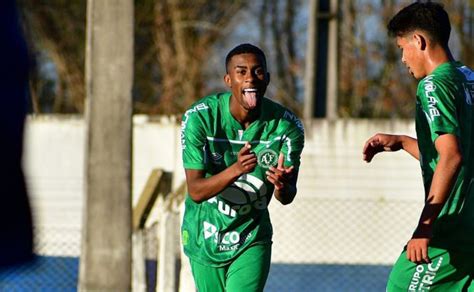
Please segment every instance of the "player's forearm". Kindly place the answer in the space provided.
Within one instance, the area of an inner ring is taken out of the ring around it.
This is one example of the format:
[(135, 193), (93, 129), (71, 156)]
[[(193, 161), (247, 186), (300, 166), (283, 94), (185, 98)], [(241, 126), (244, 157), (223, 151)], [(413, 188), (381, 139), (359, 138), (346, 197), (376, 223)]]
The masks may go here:
[(453, 153), (452, 155), (446, 156), (441, 156), (434, 173), (431, 187), (422, 212), (419, 223), (419, 229), (421, 229), (432, 226), (442, 209), (450, 194), (453, 185), (462, 162), (462, 158), (459, 154)]
[(291, 204), (294, 199), (296, 195), (297, 191), (297, 190), (296, 186), (292, 185), (289, 185), (284, 188), (280, 190), (275, 190), (274, 194), (275, 198), (279, 201), (284, 205)]
[(192, 183), (188, 183), (188, 192), (190, 196), (194, 201), (199, 203), (207, 200), (217, 195), (227, 187), (233, 183), (242, 174), (235, 167), (231, 166), (219, 173), (210, 177), (194, 179)]
[(399, 137), (402, 148), (403, 149), (412, 156), (418, 160), (419, 160), (419, 150), (418, 146), (417, 139), (404, 135), (400, 135)]
[(292, 203), (296, 195), (297, 191), (297, 187), (296, 187), (298, 175), (298, 169), (295, 169), (294, 173), (292, 175), (289, 179), (285, 184), (285, 185), (281, 190), (275, 189), (274, 194), (275, 197), (281, 204), (286, 205)]

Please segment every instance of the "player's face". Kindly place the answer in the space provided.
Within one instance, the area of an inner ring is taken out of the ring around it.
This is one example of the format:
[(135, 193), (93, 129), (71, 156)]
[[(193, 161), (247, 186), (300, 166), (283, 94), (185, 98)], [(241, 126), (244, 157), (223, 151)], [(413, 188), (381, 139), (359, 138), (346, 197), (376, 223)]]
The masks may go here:
[(224, 80), (227, 86), (231, 89), (233, 98), (241, 107), (247, 111), (250, 111), (258, 107), (263, 97), (269, 82), (269, 75), (263, 60), (260, 56), (250, 53), (244, 53), (232, 57), (228, 65), (228, 73), (225, 75)]
[(396, 37), (397, 45), (402, 51), (402, 61), (408, 69), (411, 75), (418, 79), (425, 77), (426, 75), (423, 64), (424, 57), (422, 53), (421, 45), (418, 39), (412, 34), (406, 36)]

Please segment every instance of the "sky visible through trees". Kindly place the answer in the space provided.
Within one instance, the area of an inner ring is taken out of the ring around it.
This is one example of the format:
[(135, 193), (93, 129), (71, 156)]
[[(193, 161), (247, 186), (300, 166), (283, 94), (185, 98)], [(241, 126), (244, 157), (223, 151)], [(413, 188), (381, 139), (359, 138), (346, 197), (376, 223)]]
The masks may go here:
[[(223, 83), (225, 54), (237, 44), (247, 42), (258, 45), (266, 52), (272, 80), (266, 94), (291, 108), (300, 115), (303, 107), (305, 63), (309, 0), (249, 0), (232, 1), (198, 0), (191, 2), (183, 0), (135, 0), (135, 36), (134, 113), (180, 115), (189, 104), (205, 95), (218, 91), (226, 90)], [(411, 118), (414, 110), (414, 96), (416, 81), (409, 76), (401, 63), (398, 50), (387, 36), (385, 24), (398, 9), (411, 1), (391, 0), (357, 0), (339, 2), (339, 20), (338, 116), (357, 118)], [(30, 90), (31, 94), (31, 113), (84, 113), (84, 64), (85, 20), (86, 0), (51, 0), (47, 2), (19, 0), (32, 59)], [(442, 1), (450, 14), (452, 25), (451, 46), (454, 56), (470, 66), (474, 66), (473, 36), (473, 1), (451, 0)]]

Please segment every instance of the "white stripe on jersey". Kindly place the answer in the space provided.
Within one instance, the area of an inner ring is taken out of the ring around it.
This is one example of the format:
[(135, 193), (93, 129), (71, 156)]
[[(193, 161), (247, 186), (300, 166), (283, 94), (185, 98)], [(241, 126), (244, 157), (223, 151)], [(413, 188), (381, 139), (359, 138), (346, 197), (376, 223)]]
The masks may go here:
[[(267, 147), (273, 143), (280, 140), (285, 140), (286, 138), (286, 142), (288, 150), (288, 154), (286, 158), (286, 160), (291, 161), (290, 159), (290, 155), (289, 155), (292, 151), (291, 143), (291, 139), (289, 138), (285, 135), (276, 137), (271, 141), (265, 141), (261, 140), (255, 141), (249, 141), (250, 144), (265, 144)], [(217, 138), (208, 136), (206, 137), (208, 141), (217, 142), (228, 142), (232, 144), (239, 144), (244, 145), (248, 141), (232, 140), (224, 138)]]
[(229, 142), (233, 144), (241, 144), (243, 145), (248, 142), (251, 144), (263, 144), (268, 145), (273, 143), (276, 141), (282, 140), (285, 137), (277, 137), (272, 140), (274, 141), (262, 141), (264, 140), (250, 141), (232, 140), (224, 138), (220, 138), (210, 137), (208, 136), (206, 137), (208, 141), (217, 142)]

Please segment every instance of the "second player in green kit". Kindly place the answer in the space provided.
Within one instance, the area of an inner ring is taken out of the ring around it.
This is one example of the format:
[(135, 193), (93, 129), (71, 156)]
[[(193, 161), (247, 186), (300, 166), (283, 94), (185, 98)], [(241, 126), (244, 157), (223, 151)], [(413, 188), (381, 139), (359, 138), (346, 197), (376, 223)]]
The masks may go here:
[(425, 192), (425, 203), (416, 229), (393, 268), (387, 284), (387, 291), (474, 291), (474, 166), (474, 72), (459, 62), (454, 61), (448, 46), (450, 27), (448, 15), (441, 5), (429, 1), (415, 3), (404, 8), (391, 20), (388, 26), (389, 33), (396, 37), (397, 44), (402, 52), (402, 60), (415, 78), (420, 79), (416, 99), (416, 127), (417, 139), (401, 135), (378, 134), (370, 138), (366, 143), (363, 151), (365, 160), (369, 163), (377, 152), (404, 150), (420, 161)]

